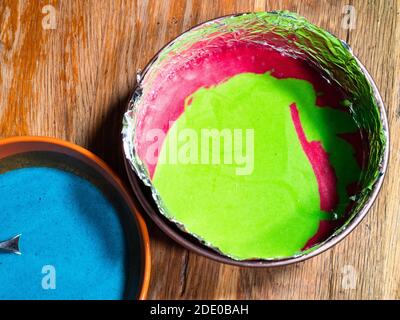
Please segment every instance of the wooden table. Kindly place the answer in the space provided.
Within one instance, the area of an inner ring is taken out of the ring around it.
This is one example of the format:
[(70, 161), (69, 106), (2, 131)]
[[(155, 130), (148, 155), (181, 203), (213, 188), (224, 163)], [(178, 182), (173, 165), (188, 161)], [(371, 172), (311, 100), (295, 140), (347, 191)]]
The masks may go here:
[[(325, 299), (370, 298), (400, 298), (400, 212), (399, 208), (400, 178), (400, 141), (398, 137), (400, 130), (400, 1), (392, 0), (369, 1), (359, 0), (326, 1), (206, 0), (151, 0), (33, 1), (1, 0), (0, 5), (0, 137), (20, 135), (42, 135), (53, 136), (74, 142), (90, 149), (107, 161), (126, 180), (118, 144), (121, 115), (135, 83), (135, 74), (165, 43), (193, 25), (218, 16), (239, 12), (284, 9), (296, 12), (348, 42), (375, 79), (386, 105), (392, 137), (390, 167), (380, 196), (365, 220), (346, 240), (327, 252), (306, 262), (287, 267), (254, 270), (223, 265), (189, 252), (166, 237), (149, 221), (152, 251), (152, 277), (149, 295), (150, 299), (225, 299), (287, 299), (296, 298)], [(354, 6), (356, 19), (353, 29), (346, 28), (346, 4)]]

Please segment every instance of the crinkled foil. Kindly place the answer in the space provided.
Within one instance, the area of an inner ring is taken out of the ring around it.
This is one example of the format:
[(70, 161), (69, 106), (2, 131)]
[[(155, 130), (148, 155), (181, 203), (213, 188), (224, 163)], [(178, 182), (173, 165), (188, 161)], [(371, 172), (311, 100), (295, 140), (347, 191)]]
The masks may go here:
[[(258, 42), (278, 50), (283, 54), (306, 60), (321, 70), (329, 80), (337, 82), (349, 97), (348, 107), (355, 121), (366, 136), (369, 146), (369, 156), (360, 180), (361, 191), (351, 198), (355, 203), (345, 224), (340, 228), (326, 241), (300, 253), (295, 257), (308, 254), (342, 233), (353, 220), (357, 219), (361, 212), (369, 209), (380, 187), (386, 166), (388, 154), (388, 135), (387, 122), (382, 100), (373, 81), (365, 69), (354, 55), (348, 45), (328, 32), (312, 24), (296, 14), (285, 11), (274, 12), (248, 13), (224, 17), (204, 23), (186, 32), (171, 42), (156, 55), (143, 72), (138, 74), (137, 86), (130, 103), (129, 108), (124, 117), (122, 129), (124, 152), (132, 168), (144, 183), (152, 189), (153, 197), (161, 213), (173, 220), (163, 205), (160, 197), (151, 182), (147, 169), (137, 154), (134, 143), (135, 129), (138, 124), (137, 116), (141, 111), (141, 98), (150, 92), (152, 85), (160, 71), (172, 63), (171, 58), (181, 54), (186, 60), (199, 49), (187, 50), (200, 41), (206, 41), (225, 34), (240, 31), (240, 41)], [(185, 229), (178, 221), (174, 221), (180, 228)], [(193, 235), (209, 246), (202, 238)]]

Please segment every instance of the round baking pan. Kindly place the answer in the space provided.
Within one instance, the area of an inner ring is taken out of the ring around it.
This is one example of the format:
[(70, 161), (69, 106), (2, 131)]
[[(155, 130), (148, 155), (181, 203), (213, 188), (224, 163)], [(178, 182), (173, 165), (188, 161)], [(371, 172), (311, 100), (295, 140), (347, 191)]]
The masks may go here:
[[(342, 227), (332, 236), (312, 250), (305, 252), (300, 255), (282, 259), (260, 260), (235, 260), (221, 254), (205, 245), (199, 240), (187, 233), (183, 231), (174, 223), (168, 220), (165, 216), (161, 214), (158, 207), (153, 198), (151, 188), (145, 185), (134, 170), (128, 154), (124, 151), (125, 167), (133, 190), (138, 200), (146, 213), (155, 223), (158, 227), (174, 240), (186, 248), (204, 256), (219, 262), (240, 266), (253, 267), (272, 267), (291, 264), (306, 260), (319, 254), (332, 247), (348, 235), (361, 221), (365, 217), (376, 198), (381, 187), (387, 167), (389, 148), (389, 139), (387, 118), (383, 102), (376, 85), (366, 69), (352, 53), (346, 44), (343, 44), (353, 56), (363, 74), (371, 89), (371, 95), (375, 102), (378, 110), (383, 133), (385, 136), (385, 146), (379, 161), (379, 176), (371, 187), (368, 199), (356, 213), (350, 217)], [(127, 112), (132, 109), (132, 104), (142, 93), (141, 82), (154, 66), (156, 62), (164, 59), (166, 55), (164, 51), (169, 52), (168, 49), (180, 45), (176, 44), (183, 39), (185, 34), (206, 25), (214, 24), (218, 25), (222, 19), (239, 16), (240, 15), (232, 15), (219, 18), (205, 22), (187, 31), (169, 43), (156, 54), (150, 61), (143, 71), (138, 74), (138, 82), (131, 100), (127, 107)]]

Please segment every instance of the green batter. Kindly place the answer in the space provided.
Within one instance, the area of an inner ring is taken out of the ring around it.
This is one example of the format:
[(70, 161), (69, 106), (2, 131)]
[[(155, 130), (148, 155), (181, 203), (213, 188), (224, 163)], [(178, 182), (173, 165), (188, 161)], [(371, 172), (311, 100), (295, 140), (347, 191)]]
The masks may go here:
[[(340, 200), (336, 213), (340, 215), (348, 203), (346, 188), (349, 183), (357, 181), (360, 171), (354, 157), (354, 152), (350, 144), (338, 137), (339, 133), (355, 132), (357, 129), (349, 114), (339, 110), (327, 107), (322, 108), (315, 105), (316, 93), (311, 84), (304, 80), (275, 78), (268, 73), (264, 74), (243, 73), (235, 76), (225, 82), (210, 88), (201, 88), (186, 100), (185, 110), (169, 131), (163, 144), (152, 182), (166, 208), (168, 217), (184, 226), (185, 230), (234, 259), (269, 258), (288, 257), (298, 253), (317, 231), (320, 220), (332, 219), (332, 213), (321, 211), (317, 179), (309, 160), (303, 150), (291, 116), (290, 107), (295, 102), (307, 141), (320, 141), (337, 176), (337, 192)], [(220, 149), (212, 148), (217, 140), (204, 131), (220, 133)]]

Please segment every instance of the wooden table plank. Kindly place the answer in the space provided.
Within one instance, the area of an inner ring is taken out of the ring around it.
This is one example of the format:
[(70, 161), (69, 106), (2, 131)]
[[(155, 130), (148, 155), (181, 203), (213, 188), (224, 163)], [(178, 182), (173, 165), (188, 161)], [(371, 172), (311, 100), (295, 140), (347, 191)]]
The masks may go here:
[[(121, 0), (87, 1), (66, 0), (30, 1), (4, 0), (0, 5), (0, 137), (27, 134), (59, 137), (83, 145), (101, 156), (125, 179), (118, 142), (121, 115), (135, 83), (135, 74), (164, 44), (192, 26), (218, 16), (240, 12), (285, 9), (297, 12), (343, 39), (347, 39), (356, 54), (370, 71), (380, 89), (387, 108), (392, 136), (390, 167), (381, 195), (366, 219), (348, 238), (333, 249), (309, 261), (288, 267), (258, 270), (222, 265), (189, 252), (167, 238), (150, 222), (153, 268), (149, 298), (156, 299), (228, 298), (261, 299), (296, 298), (329, 299), (352, 298), (400, 298), (400, 233), (400, 213), (398, 209), (400, 159), (399, 155), (400, 141), (394, 137), (400, 131), (399, 81), (400, 59), (400, 2), (395, 0), (364, 1), (360, 0), (325, 1), (265, 0), (147, 0), (125, 1)], [(344, 5), (354, 5), (356, 20), (355, 29), (343, 29)], [(56, 26), (41, 23), (50, 13), (44, 9), (47, 4), (54, 8)], [(356, 272), (355, 288), (349, 288), (346, 278), (351, 271)]]

